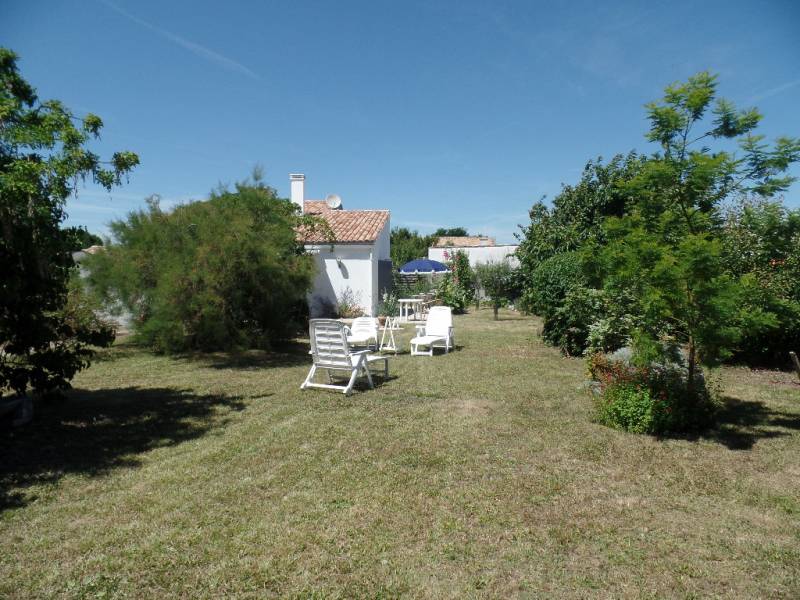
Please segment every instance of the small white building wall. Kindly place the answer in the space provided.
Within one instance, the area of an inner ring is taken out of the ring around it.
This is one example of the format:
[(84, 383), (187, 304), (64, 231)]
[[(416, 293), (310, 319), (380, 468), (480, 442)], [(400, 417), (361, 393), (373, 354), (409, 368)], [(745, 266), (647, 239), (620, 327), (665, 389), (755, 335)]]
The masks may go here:
[(366, 314), (371, 316), (375, 314), (377, 306), (377, 272), (373, 262), (374, 246), (370, 244), (335, 244), (308, 245), (305, 249), (314, 255), (317, 270), (312, 291), (308, 298), (312, 318), (320, 315), (319, 298), (324, 298), (335, 306), (348, 286), (353, 292), (357, 300)]
[(383, 229), (377, 238), (375, 244), (375, 252), (377, 260), (390, 260), (390, 218), (387, 219)]
[(468, 255), (470, 264), (473, 267), (480, 263), (509, 261), (511, 267), (517, 267), (519, 264), (517, 257), (513, 255), (519, 245), (503, 245), (501, 246), (463, 247), (430, 247), (428, 250), (428, 259), (446, 262), (445, 253), (451, 255), (460, 250), (465, 252)]

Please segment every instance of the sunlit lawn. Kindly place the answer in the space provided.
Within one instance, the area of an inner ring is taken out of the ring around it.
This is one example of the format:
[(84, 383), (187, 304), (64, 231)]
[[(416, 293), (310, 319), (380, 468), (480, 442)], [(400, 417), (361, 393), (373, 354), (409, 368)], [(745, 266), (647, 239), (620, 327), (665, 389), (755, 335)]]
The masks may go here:
[[(486, 310), (456, 318), (456, 352), (431, 358), (401, 355), (391, 361), (392, 378), (370, 391), (361, 388), (350, 398), (329, 391), (299, 391), (310, 361), (300, 342), (284, 353), (208, 356), (177, 359), (155, 356), (122, 344), (75, 379), (75, 390), (65, 404), (39, 408), (35, 425), (1, 434), (0, 597), (219, 597), (224, 595), (312, 597), (653, 596), (798, 597), (800, 591), (800, 387), (794, 374), (726, 368), (718, 376), (726, 401), (721, 428), (697, 439), (660, 440), (617, 432), (592, 423), (583, 361), (564, 358), (537, 338), (538, 321), (506, 312), (496, 324)], [(407, 351), (411, 327), (401, 334)]]

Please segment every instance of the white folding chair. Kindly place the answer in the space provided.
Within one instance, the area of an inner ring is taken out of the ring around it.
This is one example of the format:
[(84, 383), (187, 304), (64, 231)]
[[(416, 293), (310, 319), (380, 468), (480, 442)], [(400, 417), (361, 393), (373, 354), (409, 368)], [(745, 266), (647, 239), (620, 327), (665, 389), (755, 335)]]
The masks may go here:
[[(369, 355), (369, 350), (354, 352), (350, 350), (347, 340), (345, 325), (339, 321), (331, 319), (310, 319), (309, 331), (313, 364), (300, 389), (305, 389), (313, 387), (341, 391), (347, 396), (351, 393), (357, 377), (361, 374), (366, 376), (370, 388), (375, 388), (368, 365), (378, 361), (384, 361), (384, 377), (388, 377), (388, 356)], [(349, 379), (346, 385), (334, 385), (332, 372), (342, 372), (349, 373)], [(328, 384), (316, 383), (312, 380), (318, 368), (326, 371), (328, 376)]]

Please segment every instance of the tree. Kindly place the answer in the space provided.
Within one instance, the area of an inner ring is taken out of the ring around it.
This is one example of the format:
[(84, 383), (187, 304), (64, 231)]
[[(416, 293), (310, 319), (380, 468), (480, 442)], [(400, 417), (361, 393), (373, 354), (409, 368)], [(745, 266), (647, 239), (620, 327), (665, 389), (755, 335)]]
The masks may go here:
[(469, 235), (466, 229), (462, 227), (455, 227), (451, 228), (439, 228), (433, 233), (433, 237), (463, 237)]
[(85, 326), (85, 320), (67, 318), (68, 284), (74, 265), (70, 254), (75, 235), (60, 227), (64, 219), (66, 198), (77, 192), (78, 183), (89, 179), (109, 190), (139, 163), (138, 157), (130, 152), (116, 152), (109, 162), (104, 162), (86, 147), (92, 139), (98, 138), (103, 125), (100, 118), (90, 113), (79, 119), (56, 100), (40, 101), (32, 87), (19, 74), (16, 54), (0, 47), (0, 274), (0, 389), (11, 389), (22, 395), (30, 388), (39, 393), (68, 387), (69, 381), (77, 371), (88, 366), (92, 346), (110, 343), (112, 335), (109, 329)]
[(86, 227), (72, 227), (65, 230), (74, 237), (70, 247), (72, 251), (79, 251), (95, 245), (102, 246), (103, 242), (102, 238), (98, 235), (89, 232)]
[(126, 220), (111, 222), (112, 239), (104, 252), (88, 257), (85, 262), (92, 287), (107, 302), (119, 301), (133, 316), (134, 340), (159, 352), (206, 351), (246, 348), (266, 348), (295, 334), (308, 314), (305, 298), (312, 285), (315, 269), (313, 257), (305, 253), (296, 233), (298, 227), (314, 226), (313, 218), (298, 215), (294, 203), (278, 197), (274, 189), (265, 185), (257, 172), (252, 181), (237, 184), (235, 189), (213, 192), (209, 200), (182, 205), (169, 212), (162, 211), (156, 200), (151, 200), (147, 210), (130, 213)]
[(391, 258), (394, 268), (397, 269), (409, 261), (420, 258), (427, 257), (429, 248), (436, 239), (431, 236), (422, 236), (416, 231), (412, 231), (404, 227), (396, 227), (392, 229), (390, 239), (390, 250)]
[[(529, 212), (530, 222), (517, 235), (520, 241), (516, 255), (520, 260), (520, 270), (524, 289), (520, 304), (521, 309), (530, 312), (542, 311), (542, 307), (537, 305), (537, 297), (541, 295), (535, 280), (535, 274), (544, 262), (558, 254), (578, 250), (588, 243), (604, 244), (603, 222), (609, 216), (621, 216), (625, 213), (629, 195), (623, 186), (641, 170), (646, 158), (632, 151), (627, 155), (617, 154), (607, 164), (600, 158), (586, 163), (579, 182), (574, 185), (563, 185), (560, 193), (554, 198), (552, 209), (540, 201), (535, 203)], [(553, 311), (558, 310), (559, 304), (546, 307)]]
[(511, 297), (514, 284), (513, 279), (513, 270), (507, 260), (499, 262), (481, 263), (476, 266), (477, 279), (479, 286), (489, 298), (492, 304), (494, 320), (499, 320), (499, 308), (507, 304)]
[[(800, 140), (780, 137), (770, 149), (761, 136), (752, 134), (762, 117), (755, 108), (739, 111), (728, 100), (716, 99), (716, 77), (704, 71), (684, 82), (668, 86), (662, 100), (646, 105), (651, 126), (646, 138), (661, 147), (624, 187), (632, 200), (626, 215), (607, 218), (604, 233), (609, 243), (586, 253), (599, 255), (601, 283), (606, 290), (632, 290), (640, 305), (645, 324), (634, 336), (642, 357), (659, 352), (665, 340), (685, 345), (688, 351), (688, 393), (692, 395), (697, 361), (708, 366), (728, 355), (740, 334), (735, 320), (742, 287), (723, 269), (720, 204), (732, 194), (751, 193), (767, 197), (788, 188), (794, 179), (784, 174), (790, 164), (800, 158)], [(735, 139), (743, 153), (740, 157), (724, 149), (713, 151), (707, 146), (711, 141)]]

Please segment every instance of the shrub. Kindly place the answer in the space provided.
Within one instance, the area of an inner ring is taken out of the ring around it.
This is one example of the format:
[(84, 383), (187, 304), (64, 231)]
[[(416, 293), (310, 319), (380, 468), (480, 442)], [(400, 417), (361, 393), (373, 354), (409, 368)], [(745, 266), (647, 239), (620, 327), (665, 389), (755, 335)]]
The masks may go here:
[(561, 305), (545, 315), (543, 324), (542, 337), (546, 342), (559, 348), (566, 354), (572, 356), (581, 356), (586, 348), (591, 325), (597, 321), (603, 314), (603, 296), (601, 291), (589, 288), (577, 287), (567, 293), (566, 297)]
[(355, 293), (348, 285), (342, 292), (337, 301), (337, 313), (340, 318), (355, 318), (363, 316), (364, 312), (360, 302), (360, 294)]
[(565, 252), (544, 260), (532, 273), (529, 287), (526, 291), (524, 297), (524, 303), (529, 311), (544, 317), (551, 315), (563, 304), (569, 291), (577, 287), (585, 285), (586, 281), (582, 271), (582, 263), (580, 255), (576, 252)]
[(455, 283), (449, 273), (443, 277), (438, 286), (436, 292), (436, 297), (441, 301), (443, 305), (451, 307), (453, 313), (460, 314), (464, 312), (467, 306), (471, 302), (471, 297), (465, 289)]
[(605, 389), (602, 399), (598, 404), (597, 420), (602, 424), (634, 433), (657, 433), (656, 421), (658, 420), (655, 414), (660, 404), (656, 402), (651, 398), (649, 390), (643, 386), (630, 383), (614, 383)]
[(113, 240), (104, 251), (85, 260), (92, 287), (107, 301), (118, 299), (133, 316), (133, 339), (157, 351), (218, 350), (245, 347), (269, 347), (272, 342), (290, 337), (299, 329), (302, 309), (313, 280), (314, 262), (297, 241), (295, 229), (301, 222), (291, 202), (277, 198), (274, 190), (262, 184), (257, 175), (254, 183), (237, 184), (235, 191), (214, 192), (209, 200), (183, 205), (168, 213), (161, 210), (156, 200), (150, 200), (148, 209), (131, 213), (126, 220), (113, 222), (111, 228)]
[(734, 349), (733, 359), (757, 365), (777, 365), (788, 362), (787, 349), (800, 349), (800, 210), (788, 210), (781, 202), (762, 199), (747, 199), (728, 209), (724, 226), (723, 247), (723, 259), (726, 270), (740, 281), (743, 292), (736, 323), (741, 331), (741, 336)]
[(635, 433), (644, 433), (657, 435), (697, 431), (707, 427), (713, 423), (717, 407), (700, 369), (696, 370), (694, 384), (690, 389), (687, 383), (687, 370), (684, 355), (673, 356), (672, 360), (653, 361), (643, 366), (636, 366), (633, 352), (627, 348), (610, 355), (598, 353), (591, 356), (588, 362), (590, 374), (598, 383), (595, 396), (596, 418), (601, 424)]

